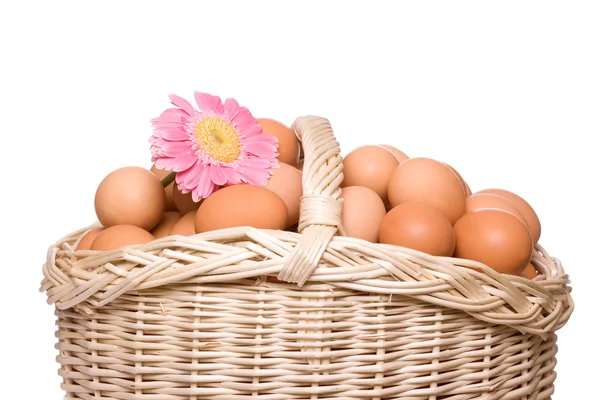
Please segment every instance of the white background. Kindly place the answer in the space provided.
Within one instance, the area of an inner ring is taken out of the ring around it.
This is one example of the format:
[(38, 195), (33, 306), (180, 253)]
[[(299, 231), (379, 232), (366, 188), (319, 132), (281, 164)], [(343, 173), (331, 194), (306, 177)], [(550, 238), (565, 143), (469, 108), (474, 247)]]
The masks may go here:
[(94, 221), (93, 198), (97, 184), (110, 170), (127, 165), (149, 166), (150, 120), (170, 105), (167, 97), (171, 92), (192, 100), (194, 89), (236, 99), (259, 117), (271, 117), (289, 124), (299, 115), (316, 114), (329, 118), (345, 153), (361, 144), (390, 143), (412, 156), (427, 156), (448, 162), (460, 171), (474, 191), (499, 186), (519, 193), (535, 207), (543, 223), (542, 245), (561, 260), (571, 276), (576, 309), (568, 325), (560, 331), (555, 400), (593, 398), (600, 352), (596, 340), (599, 270), (598, 246), (600, 219), (598, 208), (599, 165), (597, 141), (600, 125), (600, 15), (598, 3), (577, 1), (489, 2), (401, 2), (316, 2), (203, 2), (55, 2), (0, 5), (0, 125), (2, 164), (2, 269), (0, 334), (2, 398), (61, 399), (55, 359), (53, 310), (38, 291), (47, 246), (64, 235)]

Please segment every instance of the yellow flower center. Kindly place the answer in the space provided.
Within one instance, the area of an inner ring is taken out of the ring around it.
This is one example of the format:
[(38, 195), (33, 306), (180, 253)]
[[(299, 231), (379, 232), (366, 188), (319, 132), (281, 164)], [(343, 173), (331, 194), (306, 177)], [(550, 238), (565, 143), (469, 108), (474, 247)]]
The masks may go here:
[(230, 125), (230, 123), (218, 117), (205, 117), (198, 122), (195, 127), (195, 134), (199, 145), (205, 153), (220, 162), (233, 162), (239, 157), (241, 150), (240, 139), (236, 129)]

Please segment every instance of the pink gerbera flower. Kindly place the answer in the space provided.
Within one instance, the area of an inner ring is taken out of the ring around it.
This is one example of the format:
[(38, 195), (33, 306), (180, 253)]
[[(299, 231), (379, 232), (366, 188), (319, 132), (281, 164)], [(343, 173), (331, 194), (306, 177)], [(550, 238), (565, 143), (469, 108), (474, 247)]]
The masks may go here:
[(192, 193), (193, 200), (197, 202), (213, 193), (220, 186), (247, 183), (260, 186), (266, 185), (272, 173), (271, 169), (278, 166), (277, 140), (274, 136), (263, 133), (261, 126), (247, 108), (239, 106), (236, 100), (229, 98), (223, 103), (219, 97), (203, 93), (195, 92), (195, 99), (200, 111), (195, 109), (187, 100), (175, 95), (169, 95), (171, 101), (177, 108), (169, 108), (158, 117), (152, 120), (153, 134), (150, 139), (152, 158), (157, 168), (176, 172), (176, 182), (182, 193)]

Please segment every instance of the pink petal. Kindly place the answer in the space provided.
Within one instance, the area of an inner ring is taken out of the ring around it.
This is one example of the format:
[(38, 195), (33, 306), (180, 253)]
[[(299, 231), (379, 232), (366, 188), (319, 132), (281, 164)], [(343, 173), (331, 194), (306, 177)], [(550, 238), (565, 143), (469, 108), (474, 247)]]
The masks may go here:
[(178, 183), (189, 192), (190, 191), (197, 187), (200, 181), (200, 177), (202, 169), (205, 168), (202, 164), (197, 163), (187, 170), (178, 174)]
[(151, 147), (157, 147), (161, 149), (161, 152), (164, 144), (168, 142), (161, 137), (152, 136), (150, 139)]
[(200, 193), (200, 192), (196, 190), (192, 191), (192, 198), (194, 202), (200, 202), (201, 200), (206, 198), (216, 191), (218, 190), (218, 186), (212, 184), (210, 188), (205, 192), (201, 194)]
[(238, 134), (243, 138), (252, 138), (255, 136), (260, 136), (262, 133), (262, 126), (257, 123), (253, 125), (247, 125), (245, 129), (238, 128)]
[(152, 122), (161, 122), (168, 123), (166, 122), (177, 123), (181, 123), (185, 121), (189, 115), (184, 111), (180, 109), (176, 108), (169, 108), (162, 113), (159, 117), (153, 119)]
[(188, 153), (191, 154), (190, 142), (186, 141), (165, 141), (162, 146), (162, 150), (166, 157), (179, 157), (184, 154)]
[(155, 164), (156, 168), (166, 170), (172, 170), (171, 166), (173, 162), (173, 159), (166, 158), (162, 157), (160, 157), (155, 160)]
[(192, 167), (191, 167), (184, 171), (179, 172), (176, 174), (175, 181), (177, 188), (185, 194), (183, 191), (185, 189), (183, 183), (184, 179), (194, 167), (193, 165)]
[(198, 202), (199, 202), (204, 198), (199, 192), (197, 189), (195, 189), (191, 191), (192, 195), (192, 200), (197, 203)]
[(152, 126), (180, 126), (185, 124), (189, 120), (190, 116), (186, 113), (181, 110), (177, 109), (181, 114), (168, 113), (164, 113), (157, 117), (151, 120)]
[(227, 177), (225, 173), (223, 171), (220, 166), (211, 166), (209, 167), (210, 171), (210, 177), (213, 183), (217, 185), (223, 185), (228, 182), (227, 181)]
[(196, 91), (195, 96), (196, 101), (201, 112), (206, 115), (206, 114), (210, 115), (212, 113), (217, 115), (221, 115), (224, 111), (223, 104), (220, 97), (211, 95), (206, 93), (203, 93)]
[(208, 197), (211, 193), (215, 191), (217, 187), (210, 179), (210, 172), (208, 168), (202, 168), (200, 172), (198, 185), (192, 192), (193, 196), (199, 196), (196, 198), (200, 199)]
[(150, 150), (152, 158), (152, 161), (154, 162), (157, 160), (155, 159), (161, 158), (164, 156), (159, 148), (155, 146), (151, 146)]
[(164, 139), (171, 141), (184, 141), (189, 139), (188, 134), (183, 127), (161, 127), (155, 131)]
[(226, 184), (228, 185), (232, 185), (239, 184), (243, 182), (242, 176), (239, 171), (236, 171), (235, 169), (228, 167), (224, 166), (226, 167), (222, 167), (222, 169), (226, 176), (227, 181)]
[(239, 107), (239, 111), (235, 117), (232, 121), (233, 126), (240, 131), (244, 131), (256, 124), (258, 124), (257, 120), (253, 117), (249, 110), (245, 107)]
[(243, 161), (243, 165), (246, 166), (250, 166), (256, 168), (262, 168), (267, 169), (271, 168), (273, 164), (272, 160), (261, 158), (253, 157), (249, 157)]
[(263, 168), (246, 167), (244, 170), (244, 177), (250, 184), (258, 186), (264, 186), (267, 184), (271, 174), (270, 170), (262, 169)]
[(225, 100), (224, 107), (224, 113), (227, 118), (228, 121), (232, 121), (237, 115), (239, 111), (239, 105), (238, 103), (235, 99), (229, 98)]
[(184, 122), (164, 122), (156, 120), (152, 120), (152, 125), (155, 130), (157, 129), (166, 128), (174, 128), (186, 126)]
[(203, 198), (208, 197), (212, 191), (215, 185), (214, 184), (210, 178), (210, 171), (208, 168), (204, 168), (201, 172), (199, 183), (197, 187), (197, 188), (201, 189), (201, 193)]
[(189, 168), (197, 162), (198, 162), (198, 158), (195, 154), (187, 153), (181, 153), (175, 158), (176, 162), (173, 168), (171, 169), (177, 172), (183, 171)]
[(192, 154), (187, 153), (183, 153), (174, 158), (161, 158), (156, 161), (156, 168), (170, 170), (177, 172), (181, 172), (186, 170), (196, 163), (198, 160), (196, 156)]
[(277, 146), (278, 142), (278, 138), (274, 136), (266, 133), (261, 133), (263, 134), (254, 135), (250, 138), (247, 140), (250, 140), (254, 142), (264, 142), (271, 143), (275, 146)]
[(245, 148), (247, 153), (249, 153), (258, 157), (269, 157), (274, 158), (277, 153), (277, 148), (273, 143), (261, 141), (248, 141)]
[(190, 103), (186, 100), (176, 95), (172, 94), (168, 96), (170, 97), (169, 98), (173, 104), (180, 108), (184, 111), (190, 115), (193, 115), (197, 113), (197, 112)]
[(184, 184), (177, 183), (177, 180), (180, 174), (179, 172), (176, 176), (176, 181), (178, 190), (183, 194), (186, 194), (191, 192), (191, 190), (190, 189), (186, 189), (183, 185)]

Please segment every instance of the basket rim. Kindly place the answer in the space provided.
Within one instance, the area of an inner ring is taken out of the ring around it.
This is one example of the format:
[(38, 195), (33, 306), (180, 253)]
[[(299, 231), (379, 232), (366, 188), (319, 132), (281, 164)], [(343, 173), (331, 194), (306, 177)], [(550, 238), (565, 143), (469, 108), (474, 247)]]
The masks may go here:
[[(536, 246), (535, 264), (543, 273), (532, 280), (518, 276), (501, 274), (478, 262), (450, 257), (434, 256), (415, 250), (336, 235), (326, 247), (323, 259), (308, 282), (310, 286), (318, 285), (392, 296), (401, 295), (420, 299), (430, 304), (458, 309), (487, 322), (508, 325), (522, 332), (544, 336), (565, 326), (573, 310), (570, 281), (559, 260), (550, 256), (541, 245)], [(47, 293), (47, 301), (60, 309), (76, 308), (89, 313), (124, 294), (178, 283), (227, 284), (239, 283), (240, 279), (253, 279), (276, 290), (304, 290), (296, 284), (267, 282), (265, 276), (276, 276), (283, 264), (283, 257), (272, 254), (277, 258), (244, 265), (228, 262), (227, 259), (248, 251), (286, 245), (288, 249), (299, 241), (303, 234), (246, 227), (227, 228), (189, 236), (172, 235), (145, 244), (127, 246), (109, 251), (75, 250), (77, 244), (87, 231), (99, 227), (97, 222), (62, 238), (48, 249), (48, 256), (43, 268), (44, 277), (39, 290)], [(336, 258), (342, 251), (357, 252), (377, 262), (350, 265), (334, 265)], [(109, 271), (105, 265), (120, 266), (132, 259), (146, 260), (146, 264), (140, 264), (126, 271)], [(194, 263), (190, 253), (203, 250), (215, 252), (202, 264)], [(219, 257), (220, 264), (206, 275), (206, 265)]]

